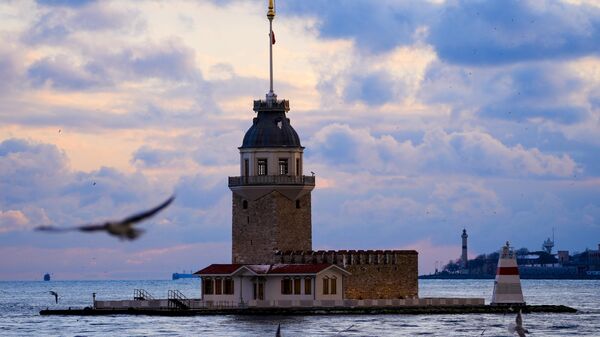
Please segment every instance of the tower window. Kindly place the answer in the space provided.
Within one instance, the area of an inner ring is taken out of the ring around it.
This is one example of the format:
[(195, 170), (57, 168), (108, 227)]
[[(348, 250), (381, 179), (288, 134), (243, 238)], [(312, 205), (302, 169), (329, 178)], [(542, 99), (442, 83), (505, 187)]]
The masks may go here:
[(268, 174), (267, 167), (267, 159), (258, 159), (257, 164), (258, 174), (259, 176), (266, 175)]
[(243, 200), (243, 209), (247, 209), (248, 208), (248, 204), (247, 200)]
[(279, 174), (282, 175), (287, 175), (288, 173), (288, 159), (284, 158), (283, 159), (279, 159)]
[(296, 208), (299, 209), (300, 209), (300, 200), (296, 200)]
[(248, 159), (244, 159), (244, 176), (249, 176), (249, 161)]
[(300, 176), (300, 160), (298, 157), (296, 160), (296, 176)]

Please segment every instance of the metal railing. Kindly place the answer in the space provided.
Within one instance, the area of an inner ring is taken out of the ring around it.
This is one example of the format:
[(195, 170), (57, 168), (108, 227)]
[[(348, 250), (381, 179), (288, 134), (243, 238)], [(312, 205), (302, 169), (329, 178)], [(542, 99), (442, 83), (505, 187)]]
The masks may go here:
[(168, 306), (170, 310), (189, 310), (191, 306), (190, 300), (181, 293), (180, 291), (176, 290), (169, 290), (168, 293)]
[(143, 289), (134, 289), (134, 297), (133, 295), (134, 300), (153, 300), (154, 298), (152, 295), (145, 290)]
[(315, 186), (315, 176), (298, 176), (276, 175), (262, 175), (260, 176), (241, 176), (229, 177), (229, 187), (241, 186), (250, 185), (302, 185)]

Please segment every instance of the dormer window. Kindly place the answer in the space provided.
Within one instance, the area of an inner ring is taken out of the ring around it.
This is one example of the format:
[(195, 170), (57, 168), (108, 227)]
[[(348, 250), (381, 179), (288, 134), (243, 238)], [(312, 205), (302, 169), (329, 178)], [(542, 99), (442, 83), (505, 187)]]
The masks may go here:
[(267, 159), (258, 159), (257, 164), (257, 172), (259, 176), (267, 175), (268, 171), (267, 170)]
[(282, 175), (287, 175), (288, 173), (288, 159), (284, 158), (283, 159), (279, 159), (279, 174)]

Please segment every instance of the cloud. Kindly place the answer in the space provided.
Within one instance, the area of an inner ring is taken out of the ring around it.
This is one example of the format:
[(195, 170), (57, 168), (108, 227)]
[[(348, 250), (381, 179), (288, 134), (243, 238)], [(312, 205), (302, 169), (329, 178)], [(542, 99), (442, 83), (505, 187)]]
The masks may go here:
[(171, 163), (181, 155), (175, 151), (163, 149), (157, 149), (151, 148), (147, 146), (143, 146), (135, 151), (132, 157), (131, 162), (137, 165), (144, 167), (159, 167), (167, 165)]
[(79, 64), (72, 58), (63, 54), (56, 55), (38, 60), (29, 67), (28, 76), (35, 86), (42, 86), (47, 85), (56, 89), (76, 91), (99, 87), (113, 87), (120, 82), (129, 81), (140, 81), (144, 79), (156, 78), (171, 81), (203, 81), (200, 73), (195, 67), (193, 51), (179, 43), (175, 41), (167, 41), (162, 44), (141, 46), (137, 48), (127, 48), (117, 53), (109, 54), (98, 53), (89, 57), (87, 62)]
[(0, 233), (3, 233), (27, 228), (27, 225), (29, 225), (29, 219), (20, 211), (16, 210), (12, 210), (4, 211), (0, 210)]
[(50, 8), (40, 8), (40, 14), (38, 19), (32, 23), (22, 36), (22, 40), (28, 44), (62, 44), (74, 36), (84, 35), (88, 32), (117, 31), (124, 33), (141, 31), (145, 26), (145, 22), (139, 18), (139, 12), (135, 10), (123, 10), (112, 7), (106, 2), (86, 1), (46, 1), (42, 4)]
[(84, 6), (88, 4), (94, 3), (96, 0), (36, 0), (37, 3), (41, 5), (48, 6), (58, 6), (75, 7), (79, 7)]
[(57, 55), (53, 57), (48, 57), (37, 61), (29, 67), (27, 74), (33, 85), (37, 87), (49, 86), (61, 90), (73, 90), (77, 91), (86, 90), (93, 87), (106, 86), (112, 84), (102, 74), (89, 72), (75, 64), (72, 59), (65, 55)]
[(0, 202), (4, 205), (16, 203), (23, 203), (34, 202), (49, 195), (53, 191), (63, 187), (62, 183), (68, 175), (68, 164), (65, 154), (54, 145), (35, 143), (20, 139), (9, 139), (0, 142), (0, 188), (3, 192), (0, 196)]
[(367, 169), (371, 172), (413, 174), (418, 172), (459, 173), (516, 177), (538, 176), (565, 177), (572, 175), (577, 169), (577, 165), (571, 157), (565, 154), (561, 156), (545, 154), (536, 148), (527, 149), (518, 144), (510, 148), (489, 134), (482, 131), (447, 132), (441, 129), (427, 130), (418, 144), (408, 141), (401, 142), (388, 135), (374, 136), (366, 129), (354, 129), (346, 125), (332, 124), (320, 129), (310, 141), (310, 145), (314, 150), (311, 154), (315, 161), (322, 161), (348, 171), (353, 172)]
[(360, 101), (373, 106), (379, 106), (394, 100), (399, 100), (402, 96), (398, 93), (396, 88), (400, 82), (393, 79), (387, 74), (382, 72), (380, 73), (375, 73), (355, 76), (351, 78), (345, 89), (344, 98), (349, 102), (353, 102)]
[(594, 41), (600, 40), (600, 8), (587, 5), (574, 5), (559, 1), (521, 1), (517, 0), (501, 1), (459, 1), (446, 2), (438, 21), (432, 24), (428, 40), (435, 48), (440, 58), (448, 63), (483, 65), (513, 63), (532, 60), (563, 59), (598, 54), (600, 47)]
[(433, 62), (428, 68), (418, 93), (418, 97), (428, 103), (437, 103), (450, 104), (456, 109), (475, 110), (480, 117), (516, 122), (526, 121), (535, 119), (565, 124), (574, 124), (586, 120), (590, 114), (589, 105), (580, 97), (587, 85), (586, 81), (571, 70), (568, 64), (545, 63), (510, 66), (502, 66), (484, 69), (450, 65), (440, 62)]
[(431, 3), (419, 1), (380, 1), (375, 4), (371, 1), (366, 0), (354, 1), (350, 3), (346, 1), (317, 0), (308, 2), (302, 1), (283, 2), (280, 6), (281, 10), (289, 15), (305, 15), (317, 17), (318, 21), (317, 27), (321, 37), (337, 39), (352, 39), (356, 43), (358, 51), (373, 52), (383, 52), (391, 50), (399, 45), (412, 43), (417, 27), (423, 24), (422, 20), (428, 16), (431, 10)]

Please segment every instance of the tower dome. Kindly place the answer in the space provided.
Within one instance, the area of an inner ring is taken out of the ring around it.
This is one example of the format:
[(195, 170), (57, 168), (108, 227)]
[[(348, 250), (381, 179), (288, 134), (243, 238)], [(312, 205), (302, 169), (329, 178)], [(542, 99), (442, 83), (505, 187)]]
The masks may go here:
[(301, 148), (300, 138), (297, 133), (291, 125), (289, 118), (286, 117), (286, 111), (289, 110), (289, 102), (285, 100), (281, 101), (273, 102), (271, 107), (267, 106), (264, 101), (255, 101), (255, 111), (257, 111), (257, 117), (253, 119), (253, 124), (244, 136), (241, 148), (257, 148), (274, 147), (297, 148)]

